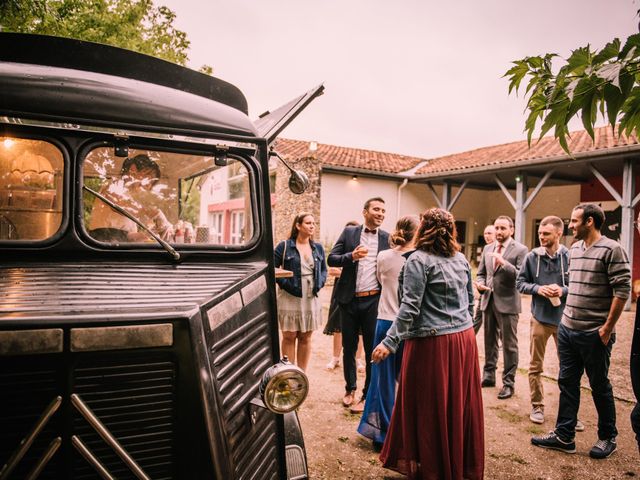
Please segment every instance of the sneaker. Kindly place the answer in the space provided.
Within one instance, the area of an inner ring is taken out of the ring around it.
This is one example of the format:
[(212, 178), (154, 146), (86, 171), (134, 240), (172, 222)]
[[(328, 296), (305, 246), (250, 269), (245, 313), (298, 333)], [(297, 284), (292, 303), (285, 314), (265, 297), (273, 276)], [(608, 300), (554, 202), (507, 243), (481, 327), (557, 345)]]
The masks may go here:
[(366, 370), (366, 366), (363, 360), (359, 359), (357, 359), (357, 372), (360, 373), (364, 373)]
[(531, 443), (536, 446), (557, 450), (572, 454), (576, 452), (575, 441), (568, 441), (561, 439), (554, 431), (548, 432), (548, 434), (536, 437), (531, 437)]
[(542, 408), (538, 407), (533, 407), (529, 417), (531, 421), (532, 422), (538, 424), (543, 424), (544, 422), (544, 414)]
[(585, 429), (585, 425), (578, 419), (575, 426), (575, 431), (578, 432), (583, 432)]
[(598, 440), (592, 448), (589, 453), (590, 457), (596, 459), (603, 459), (608, 457), (616, 451), (617, 447), (616, 439), (615, 437), (603, 440)]
[(333, 370), (339, 366), (340, 365), (340, 361), (339, 357), (333, 357), (326, 366), (326, 369), (329, 370)]

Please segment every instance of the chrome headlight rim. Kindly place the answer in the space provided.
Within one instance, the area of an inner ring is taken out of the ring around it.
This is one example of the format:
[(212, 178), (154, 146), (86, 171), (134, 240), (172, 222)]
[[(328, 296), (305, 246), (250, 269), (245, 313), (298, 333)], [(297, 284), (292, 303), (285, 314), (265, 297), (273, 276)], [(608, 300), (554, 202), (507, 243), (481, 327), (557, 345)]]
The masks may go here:
[[(278, 363), (269, 368), (263, 376), (260, 388), (260, 394), (263, 404), (272, 412), (278, 414), (285, 414), (295, 410), (304, 402), (308, 394), (309, 383), (308, 378), (303, 370), (299, 367), (290, 363), (285, 357)], [(279, 386), (284, 382), (287, 384), (294, 379), (299, 386), (293, 396), (291, 396), (289, 405), (285, 406), (274, 401)]]

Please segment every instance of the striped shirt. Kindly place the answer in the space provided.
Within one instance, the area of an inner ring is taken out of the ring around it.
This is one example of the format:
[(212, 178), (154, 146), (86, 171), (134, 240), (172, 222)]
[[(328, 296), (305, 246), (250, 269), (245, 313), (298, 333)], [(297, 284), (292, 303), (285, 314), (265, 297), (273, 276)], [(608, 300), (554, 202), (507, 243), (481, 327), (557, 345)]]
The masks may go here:
[(575, 330), (590, 331), (598, 329), (605, 323), (614, 297), (625, 299), (629, 298), (631, 287), (631, 275), (628, 257), (623, 248), (617, 242), (603, 236), (587, 249), (583, 241), (578, 241), (570, 248), (569, 289), (566, 305), (562, 320), (563, 325)]

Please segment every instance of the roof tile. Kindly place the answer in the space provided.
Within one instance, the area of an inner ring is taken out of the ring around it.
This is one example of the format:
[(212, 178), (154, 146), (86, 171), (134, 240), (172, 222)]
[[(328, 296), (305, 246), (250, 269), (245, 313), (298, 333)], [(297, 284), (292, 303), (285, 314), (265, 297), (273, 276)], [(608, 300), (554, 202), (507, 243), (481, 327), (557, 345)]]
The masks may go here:
[[(426, 175), (459, 172), (469, 169), (485, 166), (511, 166), (520, 164), (525, 165), (546, 158), (571, 157), (564, 152), (556, 139), (551, 137), (545, 137), (538, 141), (533, 141), (530, 149), (526, 140), (506, 144), (491, 146), (456, 154), (449, 155), (433, 159), (416, 171), (416, 175)], [(607, 149), (639, 144), (636, 134), (628, 137), (624, 135), (618, 136), (610, 126), (595, 128), (593, 141), (585, 130), (571, 132), (568, 142), (569, 149), (573, 155)]]
[[(314, 154), (319, 160), (323, 166), (329, 166), (368, 170), (373, 172), (397, 174), (409, 170), (425, 160), (420, 158), (382, 152), (337, 146), (318, 143), (318, 148)], [(305, 157), (310, 155), (309, 142), (304, 141), (279, 138), (276, 143), (276, 148), (281, 155), (291, 159)]]

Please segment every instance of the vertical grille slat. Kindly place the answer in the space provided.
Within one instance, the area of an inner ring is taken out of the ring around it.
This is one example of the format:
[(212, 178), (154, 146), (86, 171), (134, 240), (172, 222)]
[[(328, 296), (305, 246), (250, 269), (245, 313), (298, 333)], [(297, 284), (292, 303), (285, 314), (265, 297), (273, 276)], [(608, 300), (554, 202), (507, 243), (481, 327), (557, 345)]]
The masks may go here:
[(210, 348), (213, 373), (224, 409), (223, 415), (225, 427), (237, 478), (241, 479), (262, 478), (267, 479), (278, 478), (279, 473), (277, 443), (276, 415), (266, 410), (258, 410), (256, 424), (252, 425), (249, 415), (248, 403), (257, 391), (263, 372), (272, 364), (273, 354), (271, 346), (270, 318), (264, 307), (267, 303), (267, 296), (263, 293), (252, 302), (255, 308), (245, 308), (242, 313), (231, 318), (219, 325), (211, 334)]

